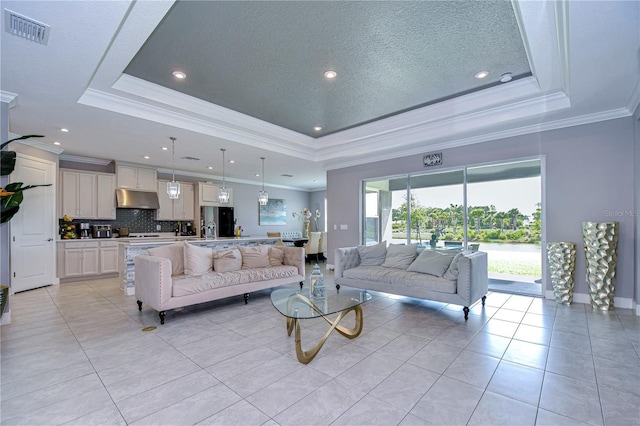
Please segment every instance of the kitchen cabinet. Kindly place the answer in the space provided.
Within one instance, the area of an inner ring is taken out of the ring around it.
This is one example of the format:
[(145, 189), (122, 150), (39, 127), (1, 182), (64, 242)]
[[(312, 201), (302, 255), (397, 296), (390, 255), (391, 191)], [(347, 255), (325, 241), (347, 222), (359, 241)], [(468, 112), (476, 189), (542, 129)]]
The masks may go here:
[(97, 202), (97, 219), (107, 219), (116, 220), (115, 182), (115, 175), (99, 174), (98, 173), (97, 178), (96, 204)]
[(115, 175), (110, 174), (60, 169), (60, 180), (61, 184), (60, 189), (59, 204), (60, 208), (59, 217), (63, 217), (66, 214), (76, 219), (99, 219), (112, 220), (116, 218), (115, 191)]
[(117, 178), (117, 187), (120, 188), (133, 189), (145, 191), (156, 191), (157, 187), (157, 173), (155, 169), (141, 167), (132, 165), (118, 164), (116, 172)]
[(60, 174), (61, 186), (60, 201), (61, 211), (60, 217), (66, 214), (74, 218), (97, 218), (96, 191), (96, 183), (97, 179), (94, 173), (63, 170)]
[(168, 220), (195, 221), (195, 199), (194, 186), (190, 183), (180, 182), (181, 191), (178, 200), (171, 200), (168, 196), (166, 189), (167, 180), (158, 180), (157, 188), (160, 208), (156, 212), (156, 220)]
[(220, 185), (210, 183), (198, 182), (198, 200), (200, 206), (224, 206), (233, 207), (233, 188), (229, 187), (230, 196), (229, 198), (229, 202), (225, 204), (220, 203), (218, 197), (218, 190)]
[(119, 270), (118, 265), (118, 249), (119, 243), (114, 241), (100, 241), (100, 273), (104, 274), (107, 273), (118, 273)]
[(63, 258), (61, 263), (63, 267), (61, 278), (74, 277), (85, 275), (94, 275), (99, 273), (99, 242), (66, 242), (63, 247), (62, 254)]

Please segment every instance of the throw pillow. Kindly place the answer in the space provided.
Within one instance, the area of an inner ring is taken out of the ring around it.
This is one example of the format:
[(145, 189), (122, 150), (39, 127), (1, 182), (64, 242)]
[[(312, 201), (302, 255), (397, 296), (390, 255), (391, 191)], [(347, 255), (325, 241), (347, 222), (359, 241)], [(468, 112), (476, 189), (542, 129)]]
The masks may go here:
[(385, 267), (401, 269), (406, 270), (416, 258), (417, 254), (416, 247), (409, 245), (400, 245), (392, 244), (387, 247), (385, 260), (382, 266)]
[(455, 256), (451, 262), (451, 263), (446, 271), (443, 275), (443, 278), (454, 281), (455, 279), (456, 281), (459, 274), (458, 264), (460, 259), (462, 258), (463, 254), (462, 252), (458, 252)]
[(277, 247), (272, 247), (274, 246), (270, 247), (269, 248), (269, 260), (270, 266), (282, 266), (284, 263), (284, 251)]
[(372, 246), (367, 246), (363, 245), (357, 246), (357, 250), (360, 257), (360, 265), (374, 266), (378, 266), (383, 264), (385, 260), (386, 254), (386, 241), (384, 241)]
[(184, 243), (182, 242), (172, 244), (154, 248), (148, 250), (148, 255), (155, 256), (169, 259), (171, 263), (172, 271), (172, 276), (175, 276), (184, 274)]
[(239, 247), (242, 257), (242, 269), (265, 268), (270, 267), (269, 252), (269, 247), (266, 245), (256, 245), (258, 246), (244, 247)]
[(235, 271), (240, 270), (242, 266), (242, 255), (238, 249), (229, 249), (227, 250), (217, 250), (213, 252), (213, 258), (214, 270), (219, 273)]
[(407, 269), (407, 271), (414, 272), (424, 273), (440, 277), (441, 278), (451, 263), (456, 253), (444, 253), (431, 250), (424, 250)]
[(195, 276), (202, 275), (212, 270), (213, 264), (212, 254), (213, 252), (211, 248), (198, 246), (186, 243), (184, 245), (184, 273), (187, 275), (191, 275)]

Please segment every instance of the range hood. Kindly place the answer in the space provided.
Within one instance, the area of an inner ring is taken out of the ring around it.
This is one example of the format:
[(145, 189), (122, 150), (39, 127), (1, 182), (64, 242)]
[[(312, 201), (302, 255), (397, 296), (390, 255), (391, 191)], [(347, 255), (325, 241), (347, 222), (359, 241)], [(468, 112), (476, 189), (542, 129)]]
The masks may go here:
[(157, 192), (140, 191), (124, 189), (116, 189), (117, 208), (145, 209), (159, 209), (159, 201)]

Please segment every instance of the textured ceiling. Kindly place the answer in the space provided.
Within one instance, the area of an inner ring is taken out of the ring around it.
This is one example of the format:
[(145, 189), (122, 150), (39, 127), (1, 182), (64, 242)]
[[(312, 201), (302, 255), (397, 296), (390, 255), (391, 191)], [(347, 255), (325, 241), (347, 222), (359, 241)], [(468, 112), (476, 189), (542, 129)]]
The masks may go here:
[[(222, 1), (204, 2), (178, 1), (125, 69), (125, 73), (312, 137), (322, 136), (497, 84), (501, 73), (512, 72), (514, 79), (532, 75), (511, 3), (500, 0), (475, 2), (230, 2)], [(322, 75), (328, 68), (338, 72), (337, 79), (328, 80)], [(187, 73), (186, 80), (177, 80), (171, 75), (175, 69)], [(481, 81), (473, 76), (482, 69), (490, 72), (489, 76)], [(322, 126), (322, 132), (314, 131), (314, 126)]]

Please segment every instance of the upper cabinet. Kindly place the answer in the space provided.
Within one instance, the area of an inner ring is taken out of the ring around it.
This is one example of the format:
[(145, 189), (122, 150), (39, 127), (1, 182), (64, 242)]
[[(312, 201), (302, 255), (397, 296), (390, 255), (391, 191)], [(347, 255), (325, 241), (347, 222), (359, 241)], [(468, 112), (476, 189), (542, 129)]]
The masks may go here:
[(116, 172), (117, 176), (117, 187), (120, 188), (132, 189), (146, 191), (157, 191), (157, 173), (155, 169), (123, 164), (117, 164), (117, 168)]
[(229, 187), (230, 191), (229, 203), (224, 204), (220, 203), (218, 197), (218, 191), (219, 185), (210, 183), (198, 182), (198, 200), (200, 206), (226, 206), (233, 207), (233, 189)]
[(107, 174), (72, 170), (60, 169), (60, 191), (59, 204), (60, 208), (59, 217), (63, 217), (66, 214), (74, 218), (85, 219), (103, 219), (110, 220), (115, 219), (115, 176), (111, 174)]
[(160, 208), (156, 212), (156, 220), (174, 220), (195, 221), (195, 202), (194, 187), (192, 183), (180, 182), (181, 191), (178, 199), (174, 200), (169, 199), (166, 189), (167, 181), (163, 180), (158, 180), (158, 184), (157, 188)]

